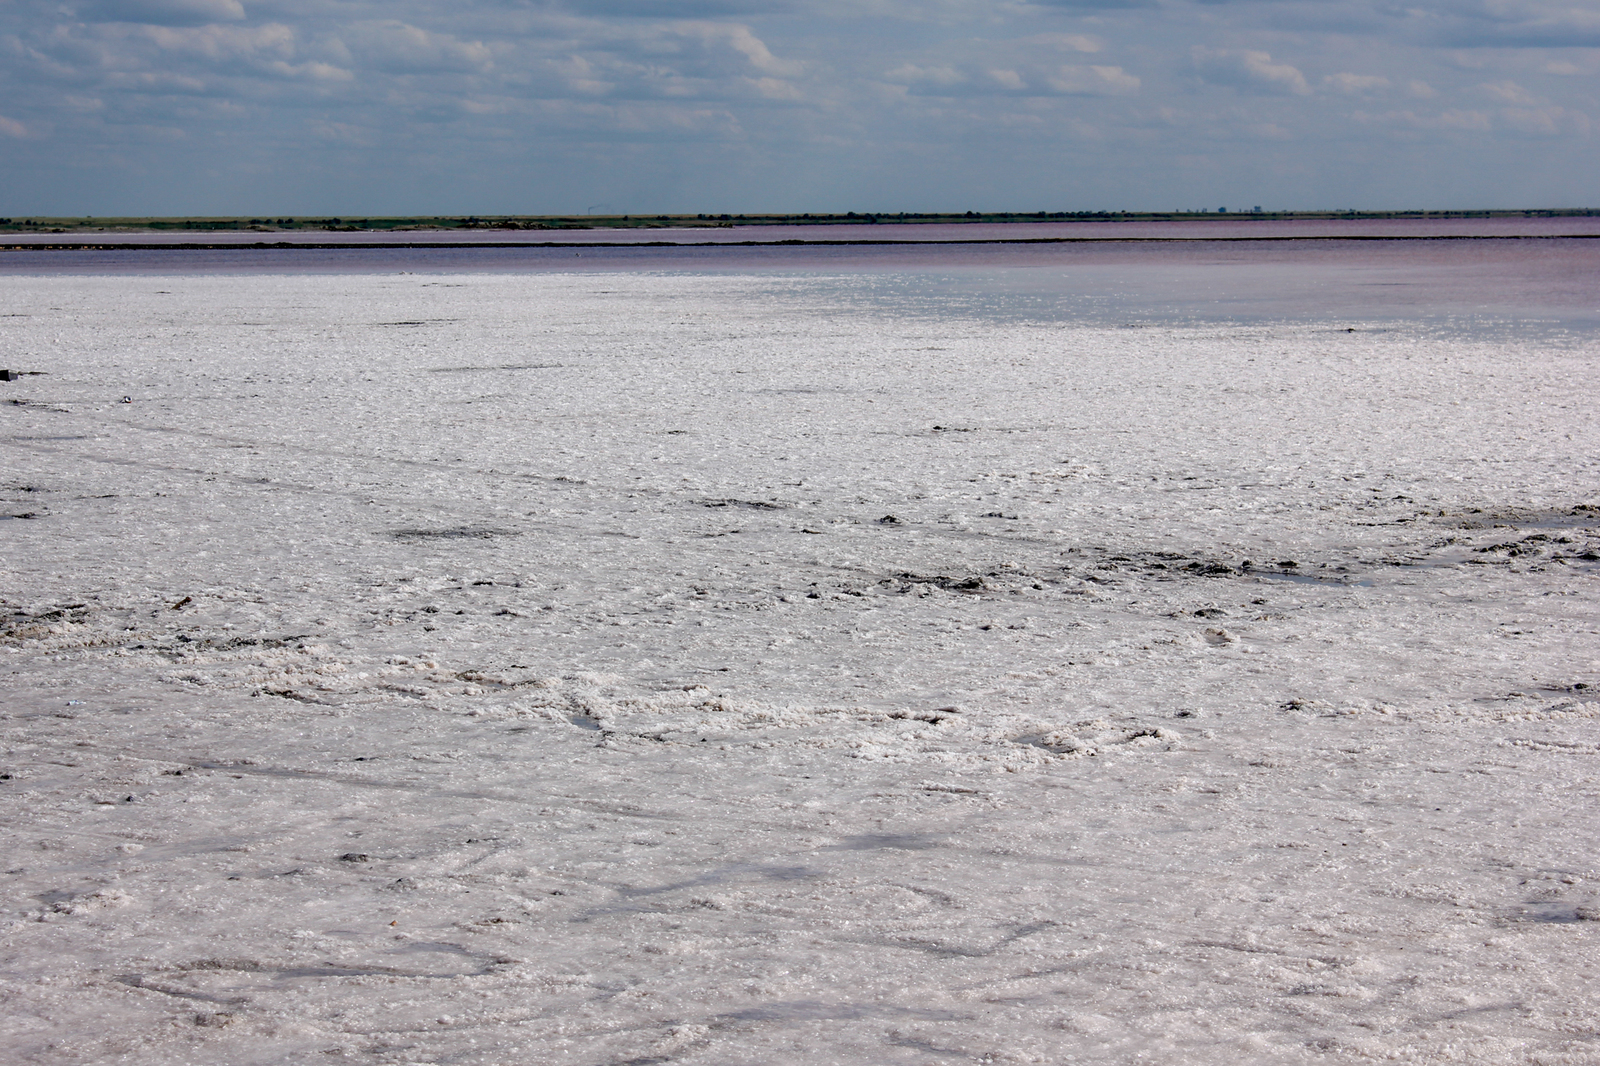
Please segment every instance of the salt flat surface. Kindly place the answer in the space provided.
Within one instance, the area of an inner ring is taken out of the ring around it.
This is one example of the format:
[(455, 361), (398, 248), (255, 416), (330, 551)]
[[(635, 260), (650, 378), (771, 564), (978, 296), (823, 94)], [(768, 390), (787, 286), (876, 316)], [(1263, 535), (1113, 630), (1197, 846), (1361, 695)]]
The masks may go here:
[[(1600, 1059), (1600, 891), (1595, 806), (1600, 787), (1600, 446), (1593, 330), (1460, 327), (1418, 315), (1218, 319), (1041, 315), (1032, 296), (941, 301), (949, 276), (634, 272), (627, 273), (0, 277), (4, 362), (44, 373), (0, 386), (4, 829), (0, 1048), (25, 1063), (1331, 1063), (1592, 1063)], [(1582, 294), (1561, 304), (1570, 326), (1595, 310)]]

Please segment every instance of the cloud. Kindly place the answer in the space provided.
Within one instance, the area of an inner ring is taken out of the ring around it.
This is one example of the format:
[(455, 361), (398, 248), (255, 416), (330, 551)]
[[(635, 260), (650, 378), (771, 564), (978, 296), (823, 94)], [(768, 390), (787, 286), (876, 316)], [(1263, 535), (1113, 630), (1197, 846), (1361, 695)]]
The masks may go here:
[(119, 39), (147, 43), (163, 52), (218, 62), (257, 58), (288, 59), (293, 57), (296, 45), (296, 33), (289, 25), (271, 23), (253, 27), (234, 27), (215, 25), (191, 27), (138, 26), (119, 32), (109, 26), (99, 39), (103, 44)]
[(1538, 137), (1560, 137), (1566, 135), (1586, 136), (1590, 132), (1591, 124), (1586, 114), (1557, 106), (1547, 106), (1532, 108), (1502, 108), (1498, 113), (1498, 118), (1508, 127), (1521, 133)]
[(1591, 130), (1591, 121), (1585, 113), (1559, 106), (1534, 107), (1507, 107), (1492, 111), (1448, 109), (1433, 115), (1411, 111), (1393, 111), (1375, 115), (1358, 112), (1352, 118), (1361, 123), (1407, 127), (1412, 129), (1463, 132), (1488, 135), (1498, 130), (1508, 131), (1515, 137), (1543, 139), (1587, 137)]
[(207, 80), (171, 71), (155, 70), (151, 71), (117, 72), (107, 76), (105, 88), (110, 91), (122, 95), (129, 92), (174, 95), (204, 96), (210, 87)]
[(757, 78), (751, 80), (751, 84), (761, 96), (767, 99), (777, 101), (799, 101), (804, 99), (804, 95), (800, 89), (791, 82), (774, 78)]
[(1440, 113), (1433, 121), (1438, 128), (1483, 131), (1490, 129), (1490, 117), (1483, 112), (1453, 109)]
[(1198, 45), (1190, 49), (1195, 69), (1207, 83), (1260, 92), (1309, 95), (1312, 91), (1301, 71), (1291, 65), (1273, 62), (1269, 52), (1220, 50)]
[(1349, 95), (1362, 95), (1389, 88), (1391, 81), (1386, 77), (1374, 75), (1360, 75), (1352, 73), (1337, 73), (1323, 78), (1322, 83), (1325, 87)]
[(321, 140), (349, 147), (371, 148), (377, 145), (382, 139), (380, 131), (367, 127), (323, 120), (312, 121), (309, 127), (313, 134)]
[[(727, 190), (755, 189), (764, 205), (860, 206), (873, 174), (901, 208), (951, 197), (957, 202), (1024, 200), (1044, 207), (1071, 188), (1072, 205), (1169, 206), (1192, 191), (1163, 161), (1204, 156), (1220, 159), (1210, 200), (1226, 203), (1228, 187), (1277, 185), (1281, 202), (1362, 202), (1360, 188), (1403, 189), (1405, 202), (1498, 203), (1495, 181), (1524, 194), (1528, 169), (1549, 176), (1552, 203), (1590, 200), (1600, 149), (1589, 125), (1600, 53), (1576, 47), (1600, 41), (1600, 0), (976, 0), (452, 0), (0, 0), (1, 185), (59, 199), (55, 186), (89, 187), (69, 160), (121, 158), (203, 199), (223, 184), (192, 177), (255, 153), (259, 189), (312, 188), (311, 173), (347, 175), (361, 197), (380, 187), (354, 177), (390, 165), (441, 210), (454, 210), (462, 188), (505, 191), (518, 204), (568, 186), (584, 197), (645, 206), (732, 209)], [(1097, 151), (1062, 154), (1066, 143), (1093, 136)], [(104, 196), (118, 198), (124, 185), (106, 179)], [(145, 181), (126, 163), (126, 188)], [(151, 178), (152, 197), (177, 197)]]
[(1107, 96), (1139, 92), (1142, 80), (1117, 66), (1095, 65), (1068, 65), (1045, 68), (994, 68), (963, 71), (951, 66), (921, 66), (905, 64), (882, 76), (885, 81), (906, 86), (913, 95), (948, 96), (1016, 95), (1038, 97), (1064, 95)]
[(1442, 42), (1465, 47), (1600, 47), (1600, 8), (1580, 0), (1481, 0), (1458, 6), (1437, 4), (1437, 12), (1431, 12), (1440, 23), (1439, 37)]
[(78, 16), (89, 22), (122, 22), (166, 26), (195, 26), (243, 20), (247, 15), (239, 0), (88, 0), (77, 7)]
[(1092, 65), (1088, 66), (1064, 66), (1046, 80), (1056, 92), (1071, 95), (1118, 95), (1138, 92), (1141, 86), (1141, 79), (1127, 73), (1119, 66)]
[(1533, 93), (1511, 81), (1504, 81), (1496, 83), (1486, 83), (1479, 86), (1481, 90), (1498, 101), (1512, 105), (1531, 106), (1536, 105), (1541, 102)]
[(884, 80), (893, 83), (909, 85), (924, 85), (947, 88), (965, 84), (968, 79), (964, 74), (950, 66), (925, 67), (907, 63), (883, 75)]
[(798, 75), (804, 70), (803, 64), (782, 60), (774, 56), (763, 41), (756, 37), (747, 25), (699, 21), (672, 23), (670, 31), (686, 38), (696, 38), (709, 47), (725, 47), (745, 57), (750, 66), (763, 73), (785, 76)]
[(1393, 111), (1376, 114), (1358, 111), (1351, 116), (1356, 123), (1407, 127), (1420, 130), (1489, 131), (1492, 126), (1491, 116), (1485, 112), (1452, 109), (1435, 114), (1424, 114), (1409, 110)]
[(179, 26), (119, 22), (59, 26), (26, 53), (39, 74), (53, 84), (91, 90), (115, 102), (114, 113), (125, 116), (150, 103), (139, 103), (139, 94), (213, 96), (219, 101), (281, 89), (251, 90), (251, 81), (280, 87), (286, 79), (317, 87), (354, 80), (354, 73), (346, 67), (352, 57), (336, 42), (306, 42), (294, 27), (282, 23)]
[(1023, 39), (1018, 43), (1036, 45), (1091, 54), (1101, 52), (1105, 47), (1105, 42), (1101, 38), (1080, 34), (1036, 34)]
[(558, 26), (559, 33), (497, 43), (495, 78), (503, 91), (546, 99), (570, 96), (612, 100), (697, 99), (792, 102), (807, 98), (805, 90), (794, 82), (809, 71), (807, 63), (778, 57), (747, 25), (689, 20), (654, 24), (569, 23)]
[(447, 72), (483, 72), (495, 62), (492, 50), (481, 42), (460, 40), (452, 35), (432, 32), (397, 20), (358, 22), (341, 31), (339, 39), (365, 67), (390, 73), (405, 74)]
[(1030, 4), (1041, 7), (1088, 11), (1112, 11), (1146, 9), (1158, 6), (1159, 0), (1025, 0)]
[(354, 81), (356, 76), (353, 71), (330, 64), (317, 61), (295, 64), (279, 60), (266, 63), (265, 69), (286, 78), (314, 82), (332, 83)]
[(585, 17), (626, 17), (661, 20), (737, 17), (761, 14), (779, 14), (792, 12), (799, 4), (783, 0), (563, 0), (556, 0), (551, 7)]

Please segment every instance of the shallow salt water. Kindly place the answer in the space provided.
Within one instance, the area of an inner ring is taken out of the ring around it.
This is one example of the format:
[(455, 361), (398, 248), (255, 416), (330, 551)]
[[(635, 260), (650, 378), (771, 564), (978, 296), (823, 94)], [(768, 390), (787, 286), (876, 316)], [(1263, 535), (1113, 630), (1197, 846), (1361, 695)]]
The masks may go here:
[[(881, 1063), (1593, 1062), (1600, 1039), (1596, 979), (1600, 516), (1592, 276), (1569, 248), (1551, 260), (1278, 262), (922, 263), (848, 259), (847, 268), (294, 274), (0, 276), (0, 342), (23, 377), (5, 388), (3, 504), (5, 896), (0, 1045), (21, 1062)], [(1401, 277), (1412, 294), (1358, 311), (1364, 284)]]

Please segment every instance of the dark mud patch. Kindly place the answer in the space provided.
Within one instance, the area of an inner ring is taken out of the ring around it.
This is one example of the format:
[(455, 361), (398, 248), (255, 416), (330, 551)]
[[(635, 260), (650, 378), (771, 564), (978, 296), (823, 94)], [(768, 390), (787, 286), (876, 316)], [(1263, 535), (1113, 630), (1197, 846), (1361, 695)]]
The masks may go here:
[(707, 499), (695, 501), (700, 506), (713, 509), (730, 508), (763, 511), (778, 511), (787, 509), (785, 505), (776, 502), (744, 500), (729, 498)]
[(1436, 514), (1423, 514), (1420, 518), (1448, 528), (1471, 530), (1505, 527), (1521, 529), (1572, 529), (1593, 526), (1600, 527), (1600, 504), (1579, 504), (1566, 508), (1509, 508), (1481, 509), (1471, 508), (1457, 512), (1440, 512)]
[(981, 593), (987, 589), (984, 577), (976, 575), (955, 577), (944, 575), (926, 575), (909, 572), (899, 572), (893, 576), (893, 580), (903, 584), (901, 591), (909, 591), (916, 585), (931, 585), (949, 591), (972, 593)]
[(485, 540), (519, 535), (517, 531), (496, 529), (487, 527), (460, 526), (456, 527), (430, 528), (414, 527), (391, 530), (388, 535), (397, 541), (412, 542), (432, 540)]

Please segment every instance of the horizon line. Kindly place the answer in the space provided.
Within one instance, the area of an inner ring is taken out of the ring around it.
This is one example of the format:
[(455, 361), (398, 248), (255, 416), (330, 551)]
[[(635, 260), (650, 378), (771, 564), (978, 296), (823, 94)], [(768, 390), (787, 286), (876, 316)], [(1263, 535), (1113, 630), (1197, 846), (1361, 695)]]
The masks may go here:
[(1600, 208), (1584, 207), (1348, 209), (1266, 209), (1256, 206), (1242, 209), (1037, 211), (896, 211), (695, 213), (555, 214), (446, 213), (442, 214), (269, 214), (262, 217), (243, 214), (186, 215), (22, 215), (0, 218), (0, 230), (69, 225), (76, 227), (87, 225), (160, 228), (187, 225), (230, 226), (363, 227), (417, 224), (456, 228), (493, 223), (547, 223), (567, 225), (683, 225), (740, 223), (758, 225), (782, 224), (923, 223), (1143, 220), (1273, 220), (1505, 218), (1522, 217), (1594, 217)]

